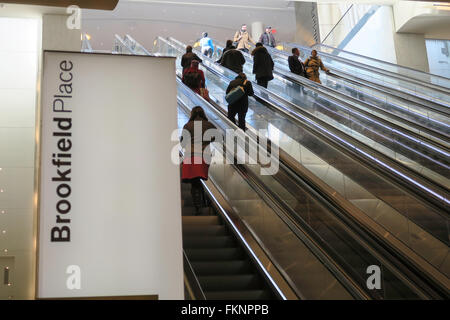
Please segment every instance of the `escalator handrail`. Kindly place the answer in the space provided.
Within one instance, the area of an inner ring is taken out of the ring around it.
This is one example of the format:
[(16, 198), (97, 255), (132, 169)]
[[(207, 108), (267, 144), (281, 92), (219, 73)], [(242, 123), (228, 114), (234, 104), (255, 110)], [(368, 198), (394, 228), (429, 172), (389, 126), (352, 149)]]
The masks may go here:
[[(439, 75), (426, 72), (420, 70), (405, 66), (399, 65), (386, 61), (366, 56), (356, 53), (337, 48), (322, 43), (318, 43), (311, 46), (315, 49), (314, 47), (324, 47), (347, 54), (363, 58), (364, 59), (376, 62), (377, 63), (383, 64), (402, 69), (406, 69), (407, 70), (412, 71), (415, 73), (421, 74), (425, 76), (432, 77), (450, 82), (450, 78), (444, 77)], [(413, 77), (410, 78), (418, 80), (420, 80)], [(332, 53), (328, 53), (334, 55), (336, 55)], [(388, 71), (390, 70), (385, 70)]]
[[(348, 72), (332, 66), (328, 68), (333, 71), (333, 73), (340, 75), (342, 78), (346, 79), (347, 77), (359, 83), (362, 83), (367, 86), (375, 86), (382, 90), (391, 94), (397, 96), (401, 97), (405, 99), (411, 99), (417, 103), (427, 108), (438, 111), (445, 114), (449, 114), (448, 110), (450, 103), (421, 93), (415, 93), (411, 91), (412, 90), (407, 88), (404, 90), (400, 90), (402, 89), (387, 86), (382, 83), (375, 81), (371, 81), (357, 75), (348, 73)], [(275, 55), (282, 56), (287, 59), (289, 53), (275, 49), (276, 53), (274, 53)], [(408, 98), (403, 97), (406, 95)]]
[[(349, 99), (355, 101), (360, 104), (362, 104), (370, 108), (377, 108), (377, 110), (383, 111), (382, 109), (366, 102), (349, 96), (333, 89), (311, 81), (305, 78), (280, 69), (277, 66), (274, 72), (284, 77), (289, 76), (292, 80), (304, 86), (307, 86), (314, 91), (319, 91), (324, 94), (328, 97), (349, 108), (353, 108), (353, 106), (347, 102), (339, 99), (335, 99), (336, 95), (342, 96), (346, 99)], [(366, 115), (376, 118), (376, 121), (394, 126), (397, 130), (401, 131), (405, 131), (416, 139), (422, 140), (432, 145), (436, 145), (436, 142), (429, 139), (421, 136), (407, 129), (391, 123), (386, 120), (362, 110), (358, 108), (358, 112), (366, 113)], [(410, 123), (414, 126), (417, 126), (419, 130), (426, 132), (433, 136), (434, 131), (430, 129), (424, 127), (418, 124)], [(243, 53), (246, 58), (246, 60), (252, 63), (250, 54)], [(441, 140), (445, 141), (449, 138), (442, 135), (443, 134), (437, 133), (443, 137), (440, 137)], [(333, 95), (326, 93), (326, 91), (331, 91)], [(445, 146), (441, 146), (446, 149), (446, 152), (450, 151)], [(405, 120), (397, 116), (393, 115), (395, 117)], [(440, 147), (440, 145), (435, 147)]]
[[(349, 100), (392, 118), (397, 121), (403, 122), (408, 126), (413, 127), (419, 131), (435, 137), (443, 142), (447, 141), (450, 137), (432, 129), (430, 129), (419, 124), (403, 118), (397, 115), (390, 113), (379, 107), (371, 103), (361, 100), (340, 92), (332, 88), (323, 86), (317, 83), (312, 83), (305, 78), (289, 72), (277, 68), (273, 71), (284, 79), (307, 87), (314, 91), (318, 91), (329, 98), (341, 103), (347, 107), (353, 107), (348, 101), (339, 100), (344, 99)], [(397, 130), (405, 132), (415, 139), (420, 140), (435, 147), (440, 148), (447, 152), (450, 152), (449, 148), (438, 142), (430, 139), (408, 129), (398, 125), (378, 116), (356, 107), (357, 112), (360, 112), (368, 116), (374, 117), (379, 122), (391, 126)], [(339, 95), (340, 99), (336, 99), (334, 98)], [(328, 93), (327, 91), (331, 92), (332, 94)]]
[(193, 300), (206, 300), (206, 297), (201, 286), (187, 255), (185, 251), (183, 249), (183, 259), (184, 273), (189, 286), (189, 290), (192, 295)]
[(369, 88), (380, 92), (388, 97), (393, 96), (404, 101), (408, 103), (412, 102), (418, 106), (443, 115), (447, 117), (450, 116), (449, 106), (443, 105), (445, 104), (438, 103), (433, 100), (429, 100), (417, 95), (416, 95), (390, 87), (358, 77), (341, 70), (334, 69), (332, 75), (336, 77), (345, 81), (352, 82), (358, 85), (363, 85)]
[[(416, 79), (405, 76), (372, 66), (338, 56), (321, 51), (317, 50), (319, 54), (328, 58), (336, 60), (341, 62), (347, 64), (379, 74), (404, 81), (412, 83), (416, 85), (425, 86), (432, 90), (434, 90), (442, 93), (448, 95), (450, 94), (450, 88), (443, 87), (438, 85), (426, 82), (422, 82)], [(297, 44), (293, 43), (287, 43), (287, 47), (296, 47), (309, 52), (314, 49)]]
[[(450, 110), (449, 106), (436, 102), (408, 92), (398, 90), (391, 87), (387, 87), (381, 84), (364, 79), (348, 73), (339, 69), (335, 69), (334, 67), (330, 67), (329, 69), (333, 70), (333, 76), (338, 77), (344, 80), (349, 81), (355, 82), (356, 84), (365, 86), (378, 91), (387, 96), (391, 95), (400, 99), (405, 100), (410, 103), (412, 100), (416, 104), (426, 109), (430, 109), (446, 116), (450, 116)], [(286, 52), (275, 49), (274, 48), (266, 47), (272, 55), (275, 55), (279, 58), (283, 57), (286, 61), (289, 56)], [(218, 47), (223, 47), (223, 45), (220, 41), (214, 40), (218, 45)], [(252, 58), (248, 53), (242, 52), (245, 56)], [(355, 80), (348, 80), (353, 78)]]

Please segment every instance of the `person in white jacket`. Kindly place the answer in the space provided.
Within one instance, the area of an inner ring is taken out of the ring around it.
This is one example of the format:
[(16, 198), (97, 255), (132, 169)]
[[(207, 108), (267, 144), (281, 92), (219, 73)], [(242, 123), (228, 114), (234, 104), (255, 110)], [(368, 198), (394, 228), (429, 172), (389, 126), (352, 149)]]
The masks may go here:
[(205, 31), (202, 35), (202, 39), (199, 41), (201, 48), (201, 50), (202, 54), (211, 58), (213, 54), (214, 50), (214, 46), (212, 41), (211, 38), (208, 37), (208, 33), (206, 32)]

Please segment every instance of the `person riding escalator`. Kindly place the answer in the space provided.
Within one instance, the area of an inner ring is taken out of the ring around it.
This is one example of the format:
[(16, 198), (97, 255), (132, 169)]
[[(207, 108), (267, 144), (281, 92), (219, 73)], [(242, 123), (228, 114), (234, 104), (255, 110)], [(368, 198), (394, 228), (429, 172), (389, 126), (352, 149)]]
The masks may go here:
[(257, 43), (256, 48), (252, 51), (252, 55), (254, 58), (253, 68), (253, 72), (257, 81), (257, 84), (267, 89), (269, 81), (274, 79), (273, 75), (274, 63), (270, 55), (267, 50), (262, 43)]
[[(208, 180), (208, 176), (209, 166), (211, 162), (211, 156), (210, 143), (215, 140), (217, 131), (215, 126), (209, 121), (204, 111), (199, 105), (192, 109), (189, 121), (184, 126), (180, 140), (181, 146), (185, 149), (184, 158), (182, 165), (182, 182), (191, 184), (191, 194), (193, 203), (196, 210), (196, 214), (199, 214), (200, 210), (203, 206), (204, 200), (203, 190), (201, 180)], [(212, 138), (210, 139), (205, 139), (205, 133)]]
[(321, 83), (319, 69), (321, 69), (327, 73), (329, 73), (329, 69), (326, 68), (318, 55), (316, 50), (312, 50), (311, 55), (306, 61), (305, 59), (304, 66), (305, 64), (307, 78), (315, 82), (320, 83)]

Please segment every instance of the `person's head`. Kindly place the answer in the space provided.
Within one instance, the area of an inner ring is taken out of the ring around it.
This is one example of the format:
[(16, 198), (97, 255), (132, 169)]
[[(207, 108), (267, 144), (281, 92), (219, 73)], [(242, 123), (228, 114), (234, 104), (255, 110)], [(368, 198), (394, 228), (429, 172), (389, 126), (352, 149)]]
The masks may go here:
[(238, 74), (237, 78), (244, 80), (248, 79), (247, 78), (246, 74), (242, 72)]
[(227, 40), (226, 43), (226, 47), (229, 47), (233, 46), (233, 41), (231, 40)]
[(255, 47), (263, 47), (263, 44), (261, 42), (257, 42), (259, 43), (256, 43)]
[(300, 54), (300, 52), (298, 48), (293, 48), (292, 50), (292, 54), (296, 56), (299, 56)]
[(271, 33), (272, 31), (272, 29), (269, 25), (268, 28), (267, 26), (265, 30), (266, 32), (267, 33)]
[(202, 35), (203, 39), (204, 38), (208, 36), (208, 33), (207, 32), (203, 32)]
[(190, 45), (186, 47), (186, 53), (191, 53), (193, 49), (192, 46), (190, 46)]
[(199, 61), (194, 59), (194, 60), (191, 61), (191, 68), (198, 69), (199, 65)]
[(241, 27), (241, 31), (245, 32), (246, 30), (247, 32), (247, 25), (245, 24), (244, 23)]
[(317, 57), (317, 51), (316, 50), (312, 50), (311, 53), (312, 57)]
[(208, 119), (202, 107), (198, 106), (195, 106), (191, 111), (190, 117), (189, 121), (202, 120), (208, 121)]

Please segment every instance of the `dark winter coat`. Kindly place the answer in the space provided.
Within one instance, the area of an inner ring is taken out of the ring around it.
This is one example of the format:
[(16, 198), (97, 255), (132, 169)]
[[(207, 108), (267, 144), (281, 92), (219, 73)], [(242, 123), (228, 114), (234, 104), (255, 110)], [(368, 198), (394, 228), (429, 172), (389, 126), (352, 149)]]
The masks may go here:
[(254, 95), (253, 87), (252, 86), (251, 81), (247, 80), (245, 85), (244, 86), (243, 85), (244, 81), (244, 80), (238, 77), (236, 79), (232, 80), (226, 90), (226, 94), (227, 94), (233, 89), (239, 86), (243, 86), (244, 89), (244, 90), (246, 94), (240, 99), (234, 103), (233, 102), (233, 106), (238, 108), (242, 110), (247, 110), (248, 106), (248, 97)]
[(305, 68), (303, 64), (300, 60), (298, 56), (293, 55), (288, 58), (289, 67), (291, 72), (293, 73), (301, 76), (306, 77), (306, 73)]
[(273, 75), (274, 63), (270, 55), (265, 47), (261, 46), (254, 49), (252, 53), (253, 59), (254, 60), (253, 67), (253, 74), (255, 74), (256, 79), (265, 79), (270, 81), (274, 78)]
[(225, 47), (222, 52), (222, 54), (218, 61), (216, 62), (220, 64), (221, 64), (223, 59), (223, 57), (227, 51), (228, 51), (232, 49), (236, 49), (236, 47), (234, 46), (228, 46), (230, 47)]
[(195, 53), (191, 52), (188, 53), (185, 53), (182, 57), (181, 61), (181, 65), (183, 68), (183, 72), (188, 68), (190, 68), (192, 60), (196, 60), (199, 61), (200, 64), (202, 61)]
[(222, 60), (221, 65), (235, 72), (235, 73), (239, 73), (243, 71), (243, 66), (246, 62), (244, 57), (242, 53), (238, 50), (234, 49), (229, 49), (231, 50), (226, 51), (222, 58)]

